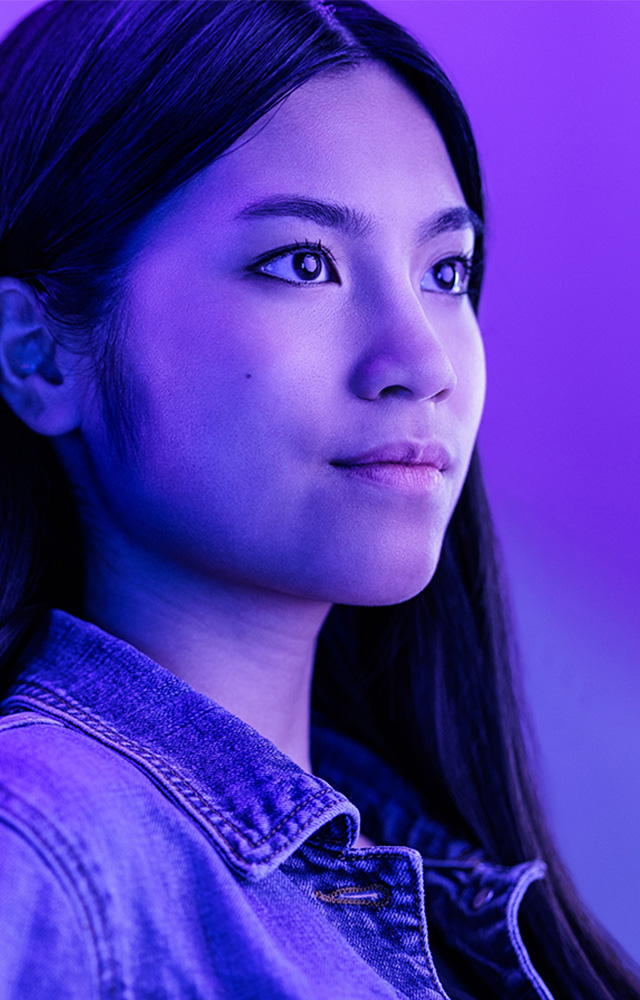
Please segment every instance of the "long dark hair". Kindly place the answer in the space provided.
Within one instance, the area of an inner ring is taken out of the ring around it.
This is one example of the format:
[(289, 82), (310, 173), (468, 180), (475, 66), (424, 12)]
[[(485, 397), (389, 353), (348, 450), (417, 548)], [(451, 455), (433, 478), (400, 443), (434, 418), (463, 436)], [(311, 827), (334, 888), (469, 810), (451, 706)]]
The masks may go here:
[[(402, 29), (360, 0), (294, 0), (219, 0), (215, 4), (193, 0), (61, 0), (42, 6), (21, 22), (0, 46), (0, 273), (28, 283), (61, 340), (91, 354), (99, 377), (105, 414), (119, 448), (132, 444), (131, 400), (126, 390), (118, 339), (120, 290), (128, 243), (137, 225), (164, 198), (221, 154), (269, 109), (318, 72), (373, 59), (388, 65), (421, 98), (442, 133), (468, 206), (484, 219), (481, 176), (471, 127), (454, 88), (435, 61)], [(476, 453), (448, 530), (436, 575), (424, 592), (404, 604), (382, 609), (334, 607), (319, 639), (314, 686), (315, 703), (346, 731), (376, 749), (414, 784), (442, 820), (483, 848), (497, 862), (510, 865), (539, 856), (548, 864), (548, 878), (529, 888), (522, 914), (523, 934), (535, 964), (557, 999), (640, 997), (640, 991), (614, 945), (584, 912), (547, 832), (528, 766), (514, 657), (496, 558), (496, 547)], [(0, 595), (0, 653), (7, 682), (19, 667), (20, 652), (52, 604), (81, 613), (83, 583), (82, 539), (73, 498), (49, 441), (31, 432), (0, 402), (0, 486), (2, 591)], [(479, 238), (470, 299), (477, 312), (481, 285), (483, 245)]]

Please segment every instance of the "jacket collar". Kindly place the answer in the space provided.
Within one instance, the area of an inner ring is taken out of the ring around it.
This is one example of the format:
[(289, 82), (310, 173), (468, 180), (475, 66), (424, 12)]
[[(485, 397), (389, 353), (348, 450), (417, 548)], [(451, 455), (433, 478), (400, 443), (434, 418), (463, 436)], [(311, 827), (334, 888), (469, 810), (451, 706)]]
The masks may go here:
[(423, 797), (377, 754), (349, 737), (333, 729), (329, 720), (316, 716), (313, 730), (312, 751), (314, 770), (357, 805), (361, 818), (364, 833), (377, 843), (410, 847), (422, 854), (426, 860), (449, 861), (485, 860), (486, 854), (468, 841), (454, 836), (445, 824), (435, 820)]
[(308, 839), (313, 837), (340, 850), (355, 844), (363, 817), (364, 832), (377, 843), (412, 847), (436, 864), (446, 861), (465, 865), (487, 860), (483, 853), (431, 818), (422, 797), (377, 755), (348, 737), (335, 731), (328, 720), (316, 715), (312, 731), (312, 753), (315, 775), (308, 774), (254, 729), (130, 645), (65, 612), (53, 610), (43, 638), (0, 707), (0, 714), (29, 710), (45, 714), (109, 746), (143, 770), (213, 839), (229, 866), (254, 882), (273, 872)]
[(358, 836), (360, 818), (356, 806), (322, 779), (307, 773), (251, 727), (130, 645), (65, 612), (53, 610), (45, 638), (23, 669), (2, 705), (2, 713), (30, 710), (51, 716), (112, 748), (148, 773), (149, 777), (200, 825), (213, 840), (229, 865), (249, 879), (258, 881), (277, 868), (307, 839), (316, 835), (342, 849), (353, 844)]

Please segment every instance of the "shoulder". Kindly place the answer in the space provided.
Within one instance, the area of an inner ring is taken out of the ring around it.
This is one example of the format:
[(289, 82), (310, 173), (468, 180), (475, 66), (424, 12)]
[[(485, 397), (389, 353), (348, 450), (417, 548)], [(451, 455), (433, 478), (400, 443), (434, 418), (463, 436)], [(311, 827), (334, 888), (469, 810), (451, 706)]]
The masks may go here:
[(33, 863), (56, 873), (68, 887), (88, 884), (96, 872), (94, 857), (109, 858), (108, 844), (117, 842), (117, 829), (125, 824), (125, 802), (140, 776), (111, 750), (82, 733), (46, 716), (33, 712), (23, 712), (0, 718), (0, 832), (5, 844), (20, 840), (23, 853), (27, 844), (33, 856)]
[(79, 729), (39, 713), (26, 711), (0, 718), (0, 826), (9, 824), (11, 816), (18, 817), (42, 839), (46, 829), (58, 842), (70, 845), (80, 855), (94, 855), (106, 861), (111, 858), (122, 860), (124, 847), (135, 849), (137, 829), (153, 821), (154, 812), (167, 812), (167, 803), (147, 774), (118, 751)]
[(65, 879), (76, 886), (76, 891), (114, 900), (152, 898), (158, 893), (159, 872), (156, 858), (172, 855), (176, 873), (191, 877), (191, 866), (201, 864), (203, 853), (215, 868), (219, 855), (196, 822), (176, 805), (174, 797), (143, 763), (77, 728), (42, 714), (27, 711), (0, 718), (0, 831), (20, 831), (20, 836), (31, 843), (45, 864), (64, 871)]
[(119, 788), (123, 791), (133, 781), (139, 780), (136, 771), (109, 748), (80, 731), (39, 713), (26, 711), (0, 718), (0, 787), (9, 797), (14, 794), (35, 808), (43, 810), (52, 820), (77, 814), (79, 820), (84, 813), (93, 821), (107, 790), (115, 791)]
[(101, 890), (87, 862), (79, 830), (82, 825), (70, 815), (66, 757), (74, 757), (72, 736), (61, 725), (29, 712), (0, 719), (0, 930), (4, 942), (0, 958), (0, 995), (10, 1000), (33, 994), (34, 984), (61, 1000), (100, 996), (100, 983), (104, 977), (108, 934), (103, 926)]
[(0, 833), (5, 841), (19, 839), (30, 846), (34, 866), (54, 871), (70, 892), (95, 900), (113, 893), (123, 879), (133, 880), (136, 869), (146, 862), (150, 843), (157, 843), (165, 829), (170, 835), (172, 815), (166, 801), (145, 773), (111, 747), (77, 729), (34, 712), (23, 712), (0, 719)]

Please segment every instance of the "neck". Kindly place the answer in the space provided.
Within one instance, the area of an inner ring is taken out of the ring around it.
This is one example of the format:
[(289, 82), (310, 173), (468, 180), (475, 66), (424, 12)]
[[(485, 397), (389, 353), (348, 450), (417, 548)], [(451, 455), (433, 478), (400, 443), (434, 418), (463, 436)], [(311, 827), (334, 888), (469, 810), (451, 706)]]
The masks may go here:
[(191, 574), (158, 564), (147, 554), (120, 546), (105, 559), (103, 553), (90, 556), (84, 615), (109, 633), (125, 640), (256, 729), (304, 769), (310, 772), (310, 704), (312, 675), (317, 637), (330, 607), (324, 603), (315, 603), (257, 588), (252, 589)]

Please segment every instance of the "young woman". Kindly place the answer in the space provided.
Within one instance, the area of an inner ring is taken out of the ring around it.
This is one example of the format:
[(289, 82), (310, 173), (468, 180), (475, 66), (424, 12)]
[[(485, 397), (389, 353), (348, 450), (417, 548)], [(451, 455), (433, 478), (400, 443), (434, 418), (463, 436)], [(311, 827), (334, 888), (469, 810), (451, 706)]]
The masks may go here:
[(0, 727), (0, 995), (4, 998), (374, 998), (638, 998), (640, 990), (624, 960), (584, 911), (550, 841), (529, 775), (507, 627), (475, 445), (486, 385), (477, 314), (483, 263), (483, 203), (475, 145), (464, 110), (443, 71), (399, 27), (358, 1), (64, 2), (46, 4), (22, 22), (0, 46), (0, 316), (2, 547), (0, 634), (4, 689)]

